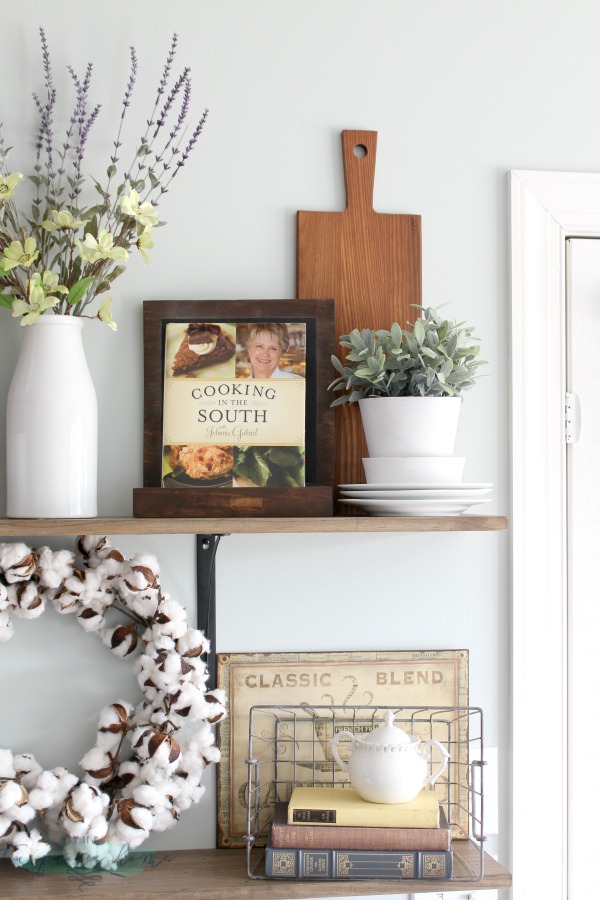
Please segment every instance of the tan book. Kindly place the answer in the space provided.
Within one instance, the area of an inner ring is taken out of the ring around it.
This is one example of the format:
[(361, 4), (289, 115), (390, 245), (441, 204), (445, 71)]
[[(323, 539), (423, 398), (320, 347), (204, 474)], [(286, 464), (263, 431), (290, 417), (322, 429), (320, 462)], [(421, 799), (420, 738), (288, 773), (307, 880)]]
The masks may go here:
[(338, 787), (296, 787), (292, 792), (288, 807), (288, 824), (317, 824), (327, 826), (338, 825), (349, 826), (439, 828), (439, 800), (434, 789), (424, 789), (412, 800), (406, 803), (391, 804), (373, 803), (362, 799), (354, 789)]
[(271, 846), (278, 848), (303, 849), (360, 850), (402, 850), (449, 851), (451, 847), (451, 834), (444, 808), (440, 806), (439, 815), (439, 827), (434, 828), (350, 826), (301, 824), (288, 824), (288, 803), (276, 802), (271, 830)]

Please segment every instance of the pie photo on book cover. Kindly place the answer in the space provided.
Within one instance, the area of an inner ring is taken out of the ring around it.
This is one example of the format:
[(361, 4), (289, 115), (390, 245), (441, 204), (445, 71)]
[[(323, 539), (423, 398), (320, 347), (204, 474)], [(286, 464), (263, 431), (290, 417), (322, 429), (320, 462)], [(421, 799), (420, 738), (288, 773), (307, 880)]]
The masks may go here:
[(305, 322), (285, 322), (248, 319), (236, 322), (220, 321), (168, 322), (165, 329), (162, 485), (166, 487), (205, 487), (240, 488), (301, 487), (305, 484), (306, 326)]

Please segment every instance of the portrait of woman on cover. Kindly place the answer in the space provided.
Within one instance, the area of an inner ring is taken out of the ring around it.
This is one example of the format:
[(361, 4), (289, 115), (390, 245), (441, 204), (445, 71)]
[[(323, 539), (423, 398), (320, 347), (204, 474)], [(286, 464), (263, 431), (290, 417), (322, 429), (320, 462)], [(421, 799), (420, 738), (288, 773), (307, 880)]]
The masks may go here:
[(244, 340), (245, 349), (250, 362), (250, 374), (245, 377), (252, 379), (291, 378), (303, 377), (292, 372), (283, 366), (282, 357), (288, 352), (290, 345), (290, 335), (286, 324), (276, 323), (256, 323), (249, 328)]

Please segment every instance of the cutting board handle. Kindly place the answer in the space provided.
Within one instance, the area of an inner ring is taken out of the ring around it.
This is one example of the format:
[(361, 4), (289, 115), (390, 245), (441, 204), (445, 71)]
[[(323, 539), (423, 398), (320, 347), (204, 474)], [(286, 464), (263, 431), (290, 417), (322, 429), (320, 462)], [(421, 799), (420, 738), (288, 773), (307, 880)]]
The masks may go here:
[(343, 161), (348, 211), (373, 211), (373, 195), (376, 157), (377, 131), (359, 131), (343, 130), (342, 137)]

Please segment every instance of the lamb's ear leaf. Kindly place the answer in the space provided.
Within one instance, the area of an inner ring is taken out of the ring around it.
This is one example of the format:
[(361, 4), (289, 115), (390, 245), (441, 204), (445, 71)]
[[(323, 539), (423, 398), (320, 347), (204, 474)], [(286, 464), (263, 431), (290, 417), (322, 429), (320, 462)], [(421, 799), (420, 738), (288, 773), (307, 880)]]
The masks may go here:
[(330, 407), (334, 407), (339, 406), (345, 403), (349, 402), (349, 397), (346, 393), (344, 395), (335, 399), (330, 405)]
[(336, 356), (332, 355), (331, 360), (332, 364), (337, 371), (342, 375), (346, 374), (345, 373), (343, 364), (340, 361)]

